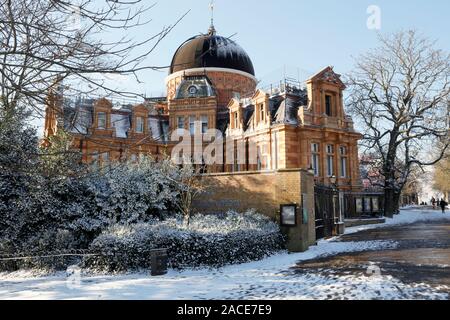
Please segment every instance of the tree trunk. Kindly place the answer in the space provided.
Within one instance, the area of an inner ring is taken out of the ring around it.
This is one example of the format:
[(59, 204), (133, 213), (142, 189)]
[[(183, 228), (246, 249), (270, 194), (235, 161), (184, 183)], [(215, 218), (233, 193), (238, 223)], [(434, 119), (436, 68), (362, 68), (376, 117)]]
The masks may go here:
[(393, 214), (395, 214), (395, 215), (400, 213), (400, 201), (401, 193), (399, 192), (394, 192), (394, 209)]
[(183, 214), (184, 214), (184, 224), (187, 226), (191, 225), (190, 224), (191, 213), (189, 208), (185, 207)]
[(384, 195), (385, 193), (384, 206), (385, 216), (392, 219), (395, 211), (395, 200), (394, 189), (390, 187), (385, 187), (385, 190)]
[[(386, 164), (383, 169), (383, 173), (385, 180), (384, 184), (385, 192), (385, 207), (384, 205), (385, 212), (385, 216), (389, 218), (393, 218), (396, 209), (395, 200), (395, 173), (393, 162), (388, 159)], [(391, 158), (395, 159), (395, 149), (391, 148), (387, 158)]]

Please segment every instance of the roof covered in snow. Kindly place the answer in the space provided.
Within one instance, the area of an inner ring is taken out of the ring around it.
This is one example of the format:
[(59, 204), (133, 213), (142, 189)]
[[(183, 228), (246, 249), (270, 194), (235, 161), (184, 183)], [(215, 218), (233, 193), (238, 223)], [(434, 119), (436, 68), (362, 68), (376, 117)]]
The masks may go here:
[(166, 120), (156, 117), (150, 117), (148, 120), (148, 124), (150, 129), (153, 140), (165, 143), (167, 143), (169, 139), (169, 124), (168, 120)]
[(76, 134), (88, 134), (88, 129), (92, 126), (93, 120), (93, 105), (96, 99), (84, 99), (68, 100), (68, 99), (64, 101), (64, 129), (68, 132)]
[[(269, 98), (269, 111), (272, 124), (283, 124), (295, 126), (300, 125), (298, 113), (299, 112), (299, 108), (306, 105), (308, 99), (306, 90), (302, 89), (298, 89), (293, 93), (289, 92), (285, 92), (274, 95)], [(240, 100), (243, 110), (243, 115), (244, 131), (247, 131), (252, 125), (253, 120), (255, 116), (255, 106), (251, 99), (245, 98)]]
[[(89, 135), (89, 129), (93, 127), (94, 111), (94, 105), (97, 99), (81, 99), (71, 100), (67, 99), (64, 104), (64, 108), (63, 112), (64, 118), (64, 129), (68, 132), (75, 134)], [(128, 138), (128, 134), (132, 126), (132, 115), (133, 105), (121, 105), (111, 109), (111, 125), (115, 130), (115, 137), (124, 139)], [(156, 113), (149, 112), (148, 123), (152, 137), (156, 141), (166, 143), (169, 138), (169, 120)]]
[[(275, 114), (273, 117), (273, 122), (279, 124), (287, 124), (296, 126), (299, 125), (298, 112), (300, 106), (303, 105), (303, 101), (289, 96), (284, 96), (278, 106), (278, 108), (274, 108), (272, 112), (276, 110)], [(274, 99), (272, 97), (271, 101)]]
[(131, 127), (131, 123), (130, 116), (129, 114), (113, 114), (115, 113), (111, 114), (111, 122), (116, 131), (116, 137), (121, 138), (127, 138), (128, 132), (128, 131)]

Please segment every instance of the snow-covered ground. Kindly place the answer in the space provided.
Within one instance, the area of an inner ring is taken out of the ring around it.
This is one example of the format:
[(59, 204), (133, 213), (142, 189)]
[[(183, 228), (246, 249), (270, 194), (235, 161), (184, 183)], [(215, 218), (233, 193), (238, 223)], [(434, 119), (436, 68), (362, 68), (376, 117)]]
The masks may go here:
[[(115, 276), (82, 275), (79, 282), (65, 273), (59, 273), (51, 275), (38, 275), (27, 272), (0, 274), (0, 299), (328, 299), (332, 298), (347, 299), (448, 299), (448, 295), (425, 284), (407, 285), (390, 276), (376, 275), (334, 274), (317, 272), (300, 274), (291, 269), (299, 261), (312, 259), (321, 256), (349, 252), (395, 248), (397, 243), (389, 241), (349, 242), (336, 242), (337, 238), (321, 241), (307, 252), (294, 254), (281, 253), (261, 261), (215, 269), (192, 270), (180, 272), (170, 271), (168, 275), (161, 277), (152, 277), (148, 274), (134, 274)], [(407, 209), (384, 225), (365, 226), (348, 229), (350, 233), (370, 228), (377, 228), (420, 221), (440, 219), (450, 219), (450, 214), (445, 216), (437, 212)]]

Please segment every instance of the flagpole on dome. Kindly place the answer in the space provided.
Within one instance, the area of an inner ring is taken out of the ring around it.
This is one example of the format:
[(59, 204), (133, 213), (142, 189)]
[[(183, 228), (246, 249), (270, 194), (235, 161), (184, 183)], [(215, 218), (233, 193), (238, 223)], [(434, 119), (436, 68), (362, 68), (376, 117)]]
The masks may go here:
[(216, 30), (214, 26), (214, 9), (215, 5), (214, 0), (211, 0), (209, 6), (211, 13), (211, 24), (208, 31), (208, 35), (211, 36), (217, 35), (216, 34)]

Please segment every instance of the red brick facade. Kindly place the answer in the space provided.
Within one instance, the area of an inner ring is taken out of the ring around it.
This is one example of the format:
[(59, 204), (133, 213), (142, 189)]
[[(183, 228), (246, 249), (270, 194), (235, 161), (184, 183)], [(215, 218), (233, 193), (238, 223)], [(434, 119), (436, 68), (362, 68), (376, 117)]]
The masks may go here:
[[(54, 135), (58, 128), (64, 128), (73, 134), (75, 147), (81, 151), (85, 162), (104, 162), (126, 160), (137, 160), (140, 155), (151, 155), (156, 158), (170, 154), (176, 143), (169, 138), (175, 130), (184, 129), (189, 131), (192, 121), (202, 122), (206, 129), (219, 129), (226, 138), (233, 140), (235, 144), (254, 145), (253, 154), (247, 148), (244, 155), (231, 152), (235, 158), (244, 159), (243, 164), (233, 161), (208, 167), (208, 172), (264, 171), (269, 170), (299, 169), (314, 170), (317, 183), (330, 185), (330, 177), (336, 177), (341, 190), (360, 189), (359, 163), (357, 142), (362, 136), (353, 130), (353, 121), (345, 113), (343, 103), (344, 84), (330, 66), (309, 79), (304, 89), (291, 87), (287, 84), (273, 92), (256, 90), (257, 81), (253, 75), (237, 70), (217, 68), (190, 69), (170, 75), (167, 79), (167, 99), (149, 100), (142, 104), (126, 108), (115, 108), (106, 98), (95, 101), (87, 108), (74, 107), (72, 111), (75, 115), (69, 130), (60, 101), (51, 94), (47, 108), (45, 130), (46, 137)], [(205, 96), (179, 96), (179, 87), (189, 77), (199, 77), (211, 92)], [(75, 123), (81, 116), (80, 109), (85, 110), (86, 128), (81, 131)], [(252, 156), (256, 157), (256, 161), (249, 161)], [(225, 159), (230, 156), (224, 151)]]

